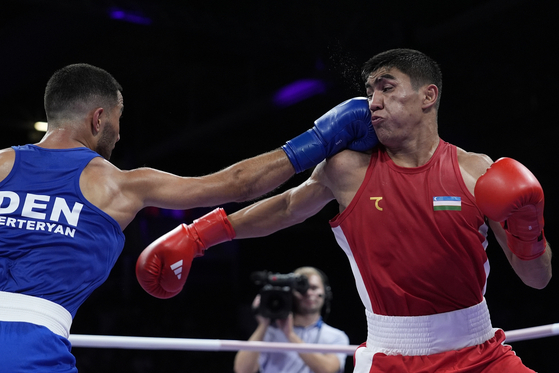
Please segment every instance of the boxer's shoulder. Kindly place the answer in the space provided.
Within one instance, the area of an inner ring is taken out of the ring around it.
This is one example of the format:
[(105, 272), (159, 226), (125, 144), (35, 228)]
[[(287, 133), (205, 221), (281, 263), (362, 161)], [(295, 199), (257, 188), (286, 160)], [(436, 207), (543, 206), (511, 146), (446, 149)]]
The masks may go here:
[(326, 162), (326, 167), (330, 170), (336, 172), (341, 172), (343, 173), (349, 170), (357, 168), (368, 167), (370, 161), (371, 155), (371, 151), (363, 152), (346, 149), (327, 159)]
[(490, 157), (484, 154), (479, 153), (469, 152), (457, 147), (457, 152), (458, 164), (459, 164), (462, 177), (469, 191), (473, 194), (474, 192), (475, 185), (480, 176), (484, 174), (488, 168), (493, 163)]
[(122, 173), (120, 169), (108, 161), (101, 157), (96, 157), (92, 159), (82, 171), (81, 180), (90, 182), (94, 183), (99, 182), (103, 182), (104, 179), (118, 177), (118, 175)]
[(345, 184), (349, 182), (352, 183), (356, 180), (360, 183), (364, 177), (370, 162), (371, 155), (367, 153), (350, 150), (344, 150), (339, 153), (327, 159), (324, 163), (323, 171), (326, 176), (336, 184)]
[(15, 152), (13, 148), (5, 148), (0, 150), (0, 163), (9, 162), (13, 163), (15, 158)]
[(327, 159), (316, 169), (320, 174), (320, 181), (329, 188), (340, 205), (345, 207), (350, 202), (364, 180), (371, 157), (368, 153), (349, 150), (345, 150)]
[(11, 171), (13, 167), (15, 159), (15, 151), (11, 148), (8, 148), (0, 150), (0, 181), (4, 180), (8, 175)]
[(477, 179), (478, 177), (482, 175), (493, 162), (490, 157), (485, 154), (479, 153), (469, 152), (457, 147), (457, 154), (458, 162), (460, 167), (463, 171), (468, 173)]

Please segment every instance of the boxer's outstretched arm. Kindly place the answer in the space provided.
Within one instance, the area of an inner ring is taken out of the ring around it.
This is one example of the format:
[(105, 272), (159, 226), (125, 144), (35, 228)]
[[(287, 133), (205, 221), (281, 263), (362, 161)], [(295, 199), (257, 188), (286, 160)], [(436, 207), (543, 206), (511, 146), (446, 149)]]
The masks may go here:
[(335, 198), (329, 188), (320, 182), (320, 176), (324, 165), (324, 161), (315, 170), (310, 178), (302, 184), (283, 193), (263, 200), (227, 216), (235, 231), (237, 239), (267, 236), (277, 231), (300, 223), (319, 212), (326, 204)]
[(250, 200), (272, 190), (287, 180), (296, 172), (283, 150), (277, 150), (239, 162), (221, 171), (201, 177), (183, 177), (151, 168), (141, 168), (128, 171), (120, 170), (109, 162), (100, 158), (94, 158), (84, 170), (80, 179), (80, 187), (85, 197), (96, 206), (115, 219), (120, 225), (124, 229), (142, 208), (149, 206), (172, 209), (190, 209), (188, 208), (214, 206), (229, 202)]
[(194, 207), (213, 206), (229, 202), (237, 202), (246, 201), (262, 195), (274, 189), (294, 175), (294, 168), (283, 150), (278, 149), (271, 152), (241, 161), (218, 172), (199, 177), (180, 177), (161, 171), (150, 169), (140, 169), (129, 172), (134, 174), (137, 183), (135, 191), (140, 194), (144, 206), (156, 206), (166, 208), (185, 209)]
[(372, 148), (378, 141), (371, 122), (371, 116), (367, 99), (362, 97), (357, 97), (341, 103), (317, 119), (311, 129), (289, 141), (279, 150), (243, 161), (214, 174), (198, 178), (184, 178), (180, 181), (167, 176), (166, 183), (150, 183), (144, 188), (148, 190), (143, 195), (144, 205), (174, 208), (188, 208), (196, 206), (213, 206), (228, 202), (249, 200), (265, 194), (284, 182), (296, 172), (301, 172), (315, 166), (327, 158), (346, 148), (362, 151)]
[(136, 263), (136, 275), (141, 286), (151, 295), (161, 298), (168, 298), (176, 295), (181, 291), (185, 283), (192, 260), (196, 257), (203, 255), (206, 249), (216, 244), (236, 238), (245, 238), (263, 236), (303, 221), (316, 213), (333, 198), (330, 190), (322, 185), (314, 176), (323, 168), (319, 165), (309, 180), (298, 187), (281, 194), (256, 203), (232, 215), (227, 217), (222, 209), (217, 209), (188, 225), (183, 224), (158, 239), (148, 246), (141, 254)]
[[(374, 147), (378, 142), (372, 123), (367, 100), (363, 98), (354, 98), (340, 104), (316, 120), (313, 127), (301, 135), (289, 141), (280, 149), (239, 162), (221, 171), (201, 177), (181, 177), (150, 168), (143, 168), (130, 171), (122, 171), (102, 160), (94, 160), (85, 169), (80, 182), (80, 187), (88, 200), (117, 220), (123, 230), (141, 208), (148, 206), (175, 209), (186, 209), (196, 207), (214, 206), (229, 202), (247, 201), (267, 193), (282, 184), (294, 174), (315, 166), (323, 160), (346, 148), (363, 151)], [(197, 160), (184, 159), (185, 162)]]

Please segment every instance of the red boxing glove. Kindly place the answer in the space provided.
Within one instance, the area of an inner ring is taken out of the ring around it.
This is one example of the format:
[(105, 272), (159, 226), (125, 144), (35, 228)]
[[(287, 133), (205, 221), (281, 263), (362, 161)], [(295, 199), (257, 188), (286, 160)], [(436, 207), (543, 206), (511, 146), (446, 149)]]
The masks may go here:
[(545, 252), (546, 242), (543, 231), (544, 223), (543, 213), (544, 207), (544, 196), (542, 187), (534, 175), (522, 164), (511, 158), (501, 158), (490, 166), (486, 172), (478, 179), (474, 191), (477, 205), (484, 214), (490, 219), (501, 223), (507, 234), (507, 245), (516, 256), (523, 260), (530, 260), (539, 257)]
[(193, 258), (204, 255), (204, 250), (216, 244), (234, 239), (236, 235), (223, 209), (219, 208), (196, 220), (190, 225), (182, 224), (159, 238), (142, 251), (136, 263), (136, 276), (142, 288), (152, 296), (163, 299), (170, 298), (181, 292), (189, 272)]

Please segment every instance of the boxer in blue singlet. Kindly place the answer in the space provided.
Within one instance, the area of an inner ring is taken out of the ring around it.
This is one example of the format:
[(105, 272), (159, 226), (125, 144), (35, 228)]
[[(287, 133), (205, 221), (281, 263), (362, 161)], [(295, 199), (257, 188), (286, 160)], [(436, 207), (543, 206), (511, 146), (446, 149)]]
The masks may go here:
[[(120, 117), (123, 109), (122, 87), (110, 74), (99, 68), (85, 64), (74, 64), (60, 69), (50, 78), (45, 91), (45, 109), (49, 125), (47, 133), (39, 143), (0, 150), (0, 370), (12, 372), (77, 372), (68, 337), (72, 320), (80, 306), (94, 290), (106, 280), (124, 245), (123, 229), (131, 222), (139, 210), (147, 206), (174, 209), (186, 209), (252, 199), (274, 189), (294, 174), (310, 167), (346, 147), (357, 149), (371, 147), (375, 138), (366, 104), (358, 100), (335, 111), (336, 115), (345, 112), (353, 115), (327, 121), (332, 114), (326, 113), (322, 122), (289, 142), (289, 150), (279, 149), (240, 162), (219, 172), (198, 178), (181, 177), (149, 168), (122, 171), (108, 161), (119, 136)], [(183, 264), (183, 279), (187, 276), (190, 265), (189, 260)]]

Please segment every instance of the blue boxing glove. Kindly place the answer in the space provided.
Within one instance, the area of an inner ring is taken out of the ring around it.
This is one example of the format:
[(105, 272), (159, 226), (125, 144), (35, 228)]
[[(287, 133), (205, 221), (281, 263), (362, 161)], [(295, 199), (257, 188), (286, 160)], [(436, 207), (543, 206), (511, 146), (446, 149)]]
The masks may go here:
[(315, 166), (326, 158), (331, 156), (346, 148), (358, 151), (365, 151), (375, 146), (379, 142), (372, 126), (368, 100), (363, 97), (356, 97), (338, 105), (316, 120), (313, 128), (287, 142), (282, 148), (298, 173)]

